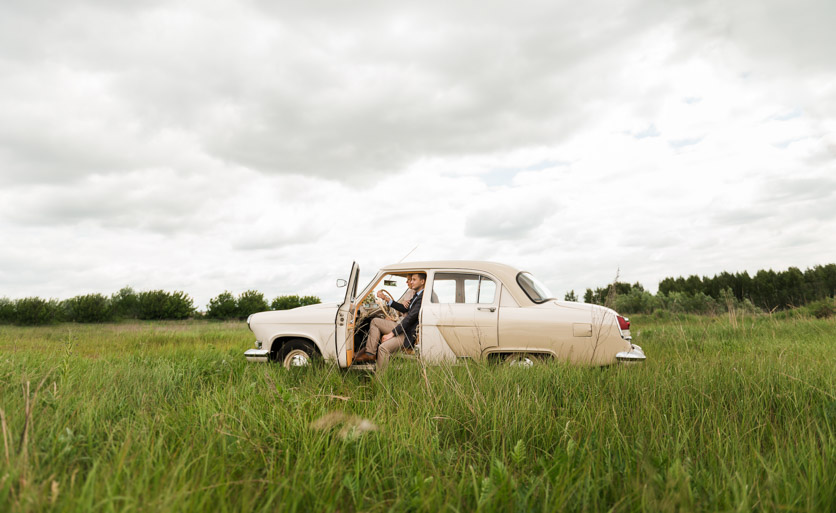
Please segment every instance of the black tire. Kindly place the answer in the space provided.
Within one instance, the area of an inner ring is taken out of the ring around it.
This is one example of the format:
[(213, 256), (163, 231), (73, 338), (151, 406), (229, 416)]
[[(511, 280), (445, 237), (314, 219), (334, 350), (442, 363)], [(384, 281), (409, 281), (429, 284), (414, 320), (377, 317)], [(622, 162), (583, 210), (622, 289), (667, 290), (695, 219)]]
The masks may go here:
[(319, 358), (319, 354), (311, 342), (303, 339), (294, 339), (284, 343), (278, 352), (278, 360), (284, 368), (289, 370), (300, 367), (306, 367), (315, 363)]

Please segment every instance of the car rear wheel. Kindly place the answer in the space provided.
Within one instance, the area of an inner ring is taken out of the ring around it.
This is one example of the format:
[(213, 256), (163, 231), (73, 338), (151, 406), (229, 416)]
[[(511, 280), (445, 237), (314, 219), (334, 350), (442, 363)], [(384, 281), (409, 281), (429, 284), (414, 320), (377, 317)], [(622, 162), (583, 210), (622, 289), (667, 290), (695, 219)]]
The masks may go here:
[(279, 352), (278, 359), (284, 368), (289, 370), (300, 367), (305, 367), (310, 366), (319, 355), (313, 345), (308, 341), (300, 339), (294, 339), (284, 344)]
[(542, 356), (529, 353), (513, 353), (506, 356), (504, 359), (505, 364), (511, 367), (529, 368), (543, 362), (542, 361)]

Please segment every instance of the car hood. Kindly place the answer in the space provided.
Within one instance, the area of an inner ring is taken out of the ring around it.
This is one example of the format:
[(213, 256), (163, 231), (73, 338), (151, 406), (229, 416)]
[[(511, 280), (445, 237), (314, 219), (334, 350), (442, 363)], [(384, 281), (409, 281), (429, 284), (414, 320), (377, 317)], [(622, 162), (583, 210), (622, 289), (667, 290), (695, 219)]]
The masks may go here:
[(257, 324), (279, 324), (283, 323), (306, 324), (314, 323), (317, 324), (333, 324), (339, 303), (320, 303), (287, 310), (269, 311), (257, 313), (252, 315), (249, 320), (250, 325)]

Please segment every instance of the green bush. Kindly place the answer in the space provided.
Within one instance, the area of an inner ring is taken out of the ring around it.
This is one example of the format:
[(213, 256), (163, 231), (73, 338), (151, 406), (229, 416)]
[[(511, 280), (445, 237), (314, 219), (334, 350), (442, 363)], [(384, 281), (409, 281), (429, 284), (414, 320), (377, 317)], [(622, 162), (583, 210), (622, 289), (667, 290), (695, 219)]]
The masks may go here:
[(17, 299), (14, 303), (14, 323), (24, 325), (41, 325), (53, 323), (60, 320), (60, 306), (57, 300), (46, 300), (36, 297), (28, 297), (30, 298)]
[(308, 305), (317, 304), (321, 303), (321, 299), (315, 296), (309, 296), (288, 295), (277, 297), (271, 302), (271, 310), (286, 310)]
[(169, 294), (162, 290), (155, 290), (151, 291), (146, 291), (138, 293), (138, 317), (141, 319), (163, 319), (168, 318), (169, 300)]
[(738, 311), (741, 311), (749, 314), (762, 313), (762, 310), (758, 309), (747, 297), (742, 301), (736, 302), (735, 307)]
[(139, 317), (139, 301), (138, 296), (134, 290), (130, 287), (124, 287), (111, 296), (111, 300), (113, 315), (118, 318), (132, 318), (134, 319)]
[(138, 293), (138, 315), (139, 319), (154, 320), (168, 319), (172, 320), (185, 319), (189, 317), (193, 314), (194, 310), (193, 300), (185, 293), (181, 291), (176, 291), (172, 294), (162, 290), (152, 290)]
[(234, 296), (229, 291), (225, 291), (214, 298), (210, 299), (207, 309), (206, 316), (213, 319), (230, 319), (238, 316), (238, 305)]
[(662, 320), (666, 320), (671, 318), (672, 316), (671, 312), (669, 310), (663, 309), (659, 309), (655, 311), (654, 311), (652, 315), (654, 319)]
[(646, 291), (637, 289), (633, 289), (627, 294), (616, 296), (614, 309), (621, 314), (634, 314), (638, 313), (645, 314), (649, 314), (658, 309), (659, 303), (656, 297)]
[(686, 313), (716, 315), (721, 312), (725, 311), (725, 306), (721, 306), (719, 301), (701, 292), (698, 292), (694, 294), (682, 292), (672, 292), (668, 294), (658, 294), (656, 298), (660, 300), (661, 308), (665, 308), (673, 313)]
[(268, 310), (268, 304), (263, 294), (255, 290), (249, 290), (240, 294), (237, 301), (238, 313), (239, 318), (246, 318), (251, 314)]
[(811, 314), (815, 317), (821, 319), (825, 318), (829, 318), (836, 314), (836, 308), (834, 308), (833, 301), (829, 300), (823, 300), (821, 301), (814, 302), (807, 306)]
[(74, 297), (63, 302), (65, 316), (67, 320), (80, 323), (91, 323), (106, 322), (113, 319), (113, 311), (110, 299), (98, 293)]
[(193, 299), (183, 291), (176, 291), (169, 294), (169, 305), (170, 319), (185, 319), (190, 317), (195, 311)]

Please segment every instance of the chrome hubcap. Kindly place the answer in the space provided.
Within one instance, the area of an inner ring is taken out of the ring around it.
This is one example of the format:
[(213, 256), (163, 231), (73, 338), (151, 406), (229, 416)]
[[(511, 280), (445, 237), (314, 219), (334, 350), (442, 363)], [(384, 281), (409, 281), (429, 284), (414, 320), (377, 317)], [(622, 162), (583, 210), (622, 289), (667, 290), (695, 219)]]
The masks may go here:
[(510, 362), (510, 366), (517, 367), (528, 368), (534, 366), (534, 361), (530, 357), (526, 356), (522, 356), (514, 358)]
[(299, 367), (303, 367), (309, 365), (310, 359), (308, 355), (303, 351), (298, 349), (290, 352), (285, 358), (284, 365), (286, 368)]

